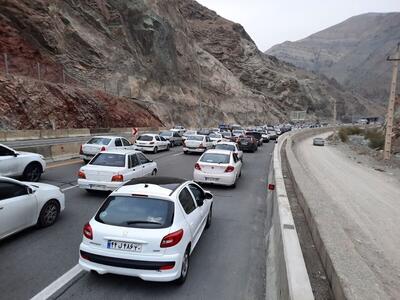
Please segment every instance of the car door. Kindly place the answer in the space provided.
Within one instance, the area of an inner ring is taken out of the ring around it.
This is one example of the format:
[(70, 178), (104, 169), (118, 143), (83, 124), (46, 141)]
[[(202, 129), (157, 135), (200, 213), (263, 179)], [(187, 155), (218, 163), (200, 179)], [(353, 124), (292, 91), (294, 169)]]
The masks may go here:
[(7, 181), (0, 181), (0, 238), (32, 225), (35, 223), (37, 214), (37, 201), (34, 193), (28, 193), (28, 187), (24, 185)]
[(151, 174), (153, 170), (152, 165), (152, 161), (151, 161), (142, 153), (137, 153), (137, 156), (141, 165), (142, 171), (142, 176), (147, 176)]
[(232, 157), (234, 164), (236, 173), (236, 177), (239, 177), (239, 175), (241, 172), (242, 163), (240, 159), (238, 157), (236, 153), (232, 153)]
[(138, 157), (137, 158), (137, 154), (130, 154), (132, 155), (128, 155), (128, 166), (127, 179), (130, 180), (134, 178), (138, 178), (143, 176), (143, 173), (144, 171)]
[(206, 144), (206, 148), (209, 149), (213, 148), (213, 144), (209, 137), (207, 135), (205, 138)]
[(160, 136), (160, 141), (162, 144), (164, 149), (166, 149), (168, 147), (169, 141), (165, 139), (165, 138)]
[(126, 139), (125, 138), (121, 138), (121, 139), (123, 146), (124, 149), (129, 149), (129, 150), (133, 149), (133, 145)]
[[(200, 227), (204, 229), (205, 225), (208, 215), (211, 203), (210, 202), (210, 201), (205, 200), (204, 192), (200, 187), (195, 184), (189, 184), (189, 189), (192, 194), (193, 198), (194, 198), (198, 208), (196, 208), (200, 211), (201, 217), (201, 222)], [(200, 203), (204, 203), (201, 206)]]
[(194, 248), (198, 241), (200, 237), (201, 233), (201, 223), (202, 217), (201, 212), (198, 208), (196, 203), (191, 193), (187, 187), (184, 187), (181, 191), (179, 195), (179, 201), (184, 211), (185, 218), (189, 225), (192, 237), (192, 248)]
[(235, 152), (237, 153), (237, 157), (242, 161), (243, 155), (243, 151), (240, 150), (236, 144), (235, 147)]
[(124, 147), (120, 138), (116, 138), (114, 144), (115, 142), (115, 148), (118, 149), (124, 149)]
[(16, 156), (15, 155), (13, 151), (1, 145), (0, 146), (0, 175), (3, 176), (9, 176), (18, 175), (16, 171), (16, 170), (20, 169), (18, 167), (18, 157)]

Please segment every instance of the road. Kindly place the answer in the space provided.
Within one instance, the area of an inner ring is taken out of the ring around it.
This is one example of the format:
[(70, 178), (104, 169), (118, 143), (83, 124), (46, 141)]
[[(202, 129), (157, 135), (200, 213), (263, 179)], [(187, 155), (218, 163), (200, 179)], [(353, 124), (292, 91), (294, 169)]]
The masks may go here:
[[(331, 146), (319, 147), (312, 146), (312, 137), (297, 144), (296, 154), (298, 159), (303, 165), (308, 174), (312, 174), (321, 189), (321, 194), (330, 201), (335, 210), (335, 214), (341, 217), (341, 225), (354, 244), (355, 248), (365, 263), (374, 273), (379, 283), (383, 286), (388, 295), (394, 299), (400, 299), (400, 288), (398, 284), (400, 279), (400, 228), (397, 224), (400, 214), (400, 183), (397, 179), (379, 171), (360, 164), (348, 158), (346, 154)], [(319, 136), (326, 138), (331, 132)]]
[[(265, 239), (267, 219), (266, 187), (267, 173), (274, 144), (270, 143), (260, 148), (258, 152), (246, 154), (242, 175), (235, 189), (208, 186), (215, 198), (212, 227), (202, 237), (191, 258), (191, 268), (186, 283), (179, 287), (175, 285), (145, 282), (135, 278), (111, 275), (97, 275), (86, 273), (65, 292), (59, 299), (220, 299), (261, 299), (265, 297)], [(74, 162), (48, 169), (41, 181), (60, 186), (65, 190), (66, 200), (66, 209), (55, 224), (51, 227), (43, 229), (31, 228), (0, 242), (1, 271), (0, 276), (0, 294), (2, 299), (28, 299), (37, 294), (77, 264), (78, 258), (78, 248), (82, 238), (82, 227), (93, 215), (105, 198), (106, 194), (91, 195), (76, 187), (76, 174), (81, 164)], [(183, 155), (180, 147), (167, 152), (148, 155), (158, 163), (159, 175), (192, 178), (193, 165), (198, 158), (198, 155)]]

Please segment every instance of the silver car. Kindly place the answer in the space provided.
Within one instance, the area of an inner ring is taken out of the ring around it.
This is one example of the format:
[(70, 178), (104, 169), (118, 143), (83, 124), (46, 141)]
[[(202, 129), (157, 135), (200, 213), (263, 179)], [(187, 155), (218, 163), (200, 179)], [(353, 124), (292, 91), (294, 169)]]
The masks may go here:
[(317, 137), (313, 139), (313, 145), (316, 146), (324, 146), (325, 142), (323, 138)]

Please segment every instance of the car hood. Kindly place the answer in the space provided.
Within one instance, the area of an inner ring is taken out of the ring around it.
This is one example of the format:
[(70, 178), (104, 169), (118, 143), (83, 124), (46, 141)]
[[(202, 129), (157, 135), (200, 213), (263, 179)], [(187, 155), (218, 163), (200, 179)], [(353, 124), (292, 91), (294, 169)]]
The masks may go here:
[(18, 156), (22, 156), (27, 157), (27, 156), (31, 157), (33, 156), (43, 159), (43, 156), (39, 154), (30, 152), (20, 151), (15, 151), (20, 155)]
[(59, 187), (52, 185), (44, 183), (32, 182), (22, 182), (27, 185), (28, 185), (34, 189), (35, 190), (46, 191), (50, 191), (59, 190)]

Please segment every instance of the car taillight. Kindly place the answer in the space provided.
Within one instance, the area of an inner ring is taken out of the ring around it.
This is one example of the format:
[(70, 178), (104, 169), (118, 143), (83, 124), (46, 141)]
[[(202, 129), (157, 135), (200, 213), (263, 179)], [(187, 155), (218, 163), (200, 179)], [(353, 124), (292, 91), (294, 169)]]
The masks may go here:
[(105, 146), (103, 146), (100, 151), (106, 151), (106, 150)]
[(113, 176), (112, 177), (112, 181), (115, 182), (122, 182), (124, 178), (123, 175), (115, 175)]
[(198, 164), (200, 163), (196, 163), (195, 165), (195, 169), (200, 170), (201, 170), (201, 166)]
[(86, 223), (83, 229), (83, 235), (88, 239), (92, 240), (93, 238), (93, 232), (91, 227), (89, 223)]
[(173, 261), (172, 263), (162, 266), (158, 269), (161, 271), (164, 270), (170, 270), (174, 268), (175, 264)]
[(78, 178), (82, 179), (86, 179), (86, 176), (84, 172), (83, 171), (79, 171), (78, 174)]
[(199, 146), (199, 148), (204, 148), (204, 146), (202, 142)]
[(178, 244), (181, 240), (184, 232), (183, 229), (181, 229), (177, 231), (169, 234), (164, 237), (161, 242), (160, 245), (161, 248), (166, 248), (174, 246)]
[(154, 144), (154, 140), (153, 142), (148, 143), (152, 145)]
[(225, 172), (233, 172), (234, 171), (234, 167), (232, 166), (227, 166), (227, 169), (226, 167)]
[(84, 146), (80, 145), (80, 149), (79, 154), (81, 154), (82, 156), (83, 152), (83, 147)]

